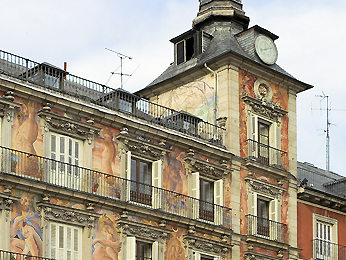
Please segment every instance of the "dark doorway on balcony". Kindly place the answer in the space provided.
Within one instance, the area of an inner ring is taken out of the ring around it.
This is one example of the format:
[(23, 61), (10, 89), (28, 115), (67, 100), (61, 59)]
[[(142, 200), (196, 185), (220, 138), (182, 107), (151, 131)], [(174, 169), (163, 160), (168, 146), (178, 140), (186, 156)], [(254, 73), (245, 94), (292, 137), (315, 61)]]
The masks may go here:
[(259, 128), (258, 134), (259, 134), (258, 138), (259, 142), (258, 151), (258, 155), (261, 162), (265, 164), (269, 164), (269, 125), (259, 121), (258, 124), (258, 130)]
[(131, 158), (131, 180), (130, 199), (131, 201), (143, 204), (150, 205), (152, 204), (152, 192), (151, 188), (152, 182), (152, 163), (136, 158)]
[(269, 225), (269, 201), (259, 198), (257, 200), (257, 213), (258, 217), (257, 224), (257, 234), (260, 235), (268, 237), (270, 236)]
[(214, 222), (214, 182), (203, 179), (200, 179), (200, 196), (201, 200), (200, 205), (200, 212), (199, 217), (202, 219)]

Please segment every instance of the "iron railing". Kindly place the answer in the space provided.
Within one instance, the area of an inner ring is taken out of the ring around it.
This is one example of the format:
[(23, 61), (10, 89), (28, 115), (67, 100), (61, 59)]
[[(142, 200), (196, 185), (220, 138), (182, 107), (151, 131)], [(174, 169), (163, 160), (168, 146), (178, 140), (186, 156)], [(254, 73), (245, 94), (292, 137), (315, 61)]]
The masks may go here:
[(16, 253), (8, 251), (0, 250), (0, 260), (54, 260), (54, 259), (42, 257), (34, 256), (29, 255), (25, 254)]
[(130, 180), (74, 165), (43, 157), (0, 146), (1, 151), (0, 166), (3, 173), (16, 175), (67, 188), (113, 199), (172, 214), (212, 224), (231, 228), (231, 209), (184, 195), (150, 185)]
[(121, 112), (133, 117), (143, 119), (150, 123), (173, 129), (216, 145), (222, 145), (225, 129), (207, 122), (193, 115), (183, 111), (177, 111), (173, 109), (159, 105), (120, 89), (116, 90), (101, 84), (72, 75), (67, 72), (48, 63), (38, 63), (30, 60), (4, 51), (0, 51), (0, 74), (4, 74), (42, 87), (51, 91), (57, 92), (83, 100), (87, 102)]
[(259, 142), (254, 140), (249, 139), (247, 140), (248, 148), (248, 156), (253, 159), (267, 165), (277, 166), (279, 167), (283, 167), (285, 159), (287, 155), (287, 153), (278, 149)]
[(287, 240), (287, 225), (285, 224), (270, 220), (266, 218), (262, 218), (257, 216), (252, 215), (248, 215), (247, 218), (248, 231), (248, 235), (250, 235), (260, 237), (274, 241), (282, 242), (286, 242)]
[(323, 260), (346, 260), (346, 246), (343, 246), (333, 243), (319, 239), (314, 239), (313, 241), (312, 239), (313, 245), (313, 255), (314, 259)]

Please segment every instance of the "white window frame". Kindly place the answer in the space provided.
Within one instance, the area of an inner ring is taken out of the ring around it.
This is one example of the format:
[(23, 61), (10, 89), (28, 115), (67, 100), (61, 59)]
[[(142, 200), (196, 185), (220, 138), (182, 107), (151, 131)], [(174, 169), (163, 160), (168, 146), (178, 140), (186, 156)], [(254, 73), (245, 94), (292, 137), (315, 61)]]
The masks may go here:
[(202, 256), (214, 257), (213, 258), (213, 260), (221, 260), (220, 256), (216, 256), (216, 255), (209, 254), (202, 252), (197, 251), (193, 251), (193, 260), (200, 260)]
[[(317, 223), (325, 224), (331, 226), (331, 243), (334, 244), (338, 244), (338, 220), (334, 219), (320, 215), (313, 213), (313, 241), (318, 238), (317, 237)], [(332, 260), (336, 257), (337, 260), (338, 251), (337, 249), (334, 253), (333, 250), (336, 247), (331, 246), (331, 254), (329, 257), (324, 255), (322, 255), (324, 259), (328, 260)], [(319, 257), (319, 256), (316, 251), (317, 251), (315, 247), (315, 242), (314, 242), (313, 247), (313, 257), (315, 258)]]
[[(78, 260), (82, 260), (82, 249), (83, 251), (82, 244), (82, 227), (71, 225), (64, 224), (57, 222), (52, 221), (48, 223), (47, 230), (46, 241), (46, 254), (51, 258), (62, 260), (68, 260), (67, 255), (68, 249), (70, 249), (71, 253), (70, 259)], [(60, 228), (63, 228), (64, 232), (63, 237), (64, 248), (60, 248), (60, 244), (59, 236)], [(67, 241), (67, 231), (69, 227), (71, 230), (71, 238), (72, 242), (70, 246), (71, 248), (65, 248), (68, 246)], [(78, 239), (77, 243), (78, 251), (74, 250), (76, 245), (74, 241), (75, 237), (75, 231), (77, 231)], [(52, 225), (55, 225), (55, 249), (53, 243), (53, 238), (54, 236), (52, 230)], [(55, 256), (51, 253), (54, 248), (55, 250)], [(75, 257), (75, 253), (78, 253), (77, 257)], [(64, 256), (60, 256), (61, 253)]]
[[(203, 176), (202, 178), (210, 181), (214, 182), (214, 194), (213, 198), (214, 210), (214, 220), (213, 224), (219, 225), (223, 225), (223, 216), (224, 196), (224, 188), (223, 179), (212, 180)], [(199, 218), (200, 198), (200, 172), (192, 172), (189, 178), (189, 196), (196, 199), (192, 203), (192, 216), (194, 219), (198, 219), (204, 222), (210, 222), (210, 221)]]
[[(161, 159), (155, 161), (139, 157), (141, 156), (133, 155), (131, 151), (127, 151), (121, 158), (122, 177), (127, 179), (125, 199), (132, 203), (137, 203), (130, 200), (131, 174), (131, 159), (136, 158), (151, 163), (151, 175), (152, 177), (151, 186), (156, 188), (152, 188), (152, 202), (151, 207), (156, 209), (161, 208), (162, 202), (162, 198), (163, 176), (163, 164)], [(149, 204), (144, 206), (150, 206)]]
[[(132, 236), (128, 236), (127, 238), (126, 236), (126, 253), (125, 259), (128, 260), (137, 260), (136, 254), (137, 242), (142, 240)], [(159, 243), (158, 241), (152, 242), (142, 241), (146, 243), (151, 244), (152, 244), (151, 257), (152, 260), (159, 260)]]
[[(248, 225), (251, 225), (251, 235), (257, 236), (272, 240), (280, 240), (281, 232), (277, 233), (278, 229), (272, 226), (275, 225), (281, 225), (281, 205), (279, 199), (273, 196), (270, 196), (266, 194), (262, 194), (254, 192), (255, 191), (251, 191), (248, 197), (249, 207), (249, 215), (256, 217), (258, 217), (257, 207), (258, 197), (269, 202), (269, 224), (268, 229), (269, 227), (269, 237), (259, 234), (257, 229), (258, 223), (256, 218), (251, 218), (252, 220), (251, 222), (249, 221)], [(274, 221), (277, 223), (270, 222)]]
[[(276, 149), (281, 150), (281, 123), (272, 121), (265, 118), (252, 113), (248, 116), (247, 124), (248, 130), (247, 128), (248, 138), (254, 141), (257, 142), (249, 146), (249, 150), (248, 152), (250, 156), (258, 157), (258, 148), (259, 142), (258, 138), (259, 134), (258, 123), (261, 122), (269, 126), (269, 146)], [(277, 152), (273, 149), (269, 149), (269, 164), (277, 164), (281, 165), (281, 153), (278, 157)]]
[[(51, 161), (48, 169), (49, 173), (48, 182), (54, 184), (65, 187), (70, 188), (77, 189), (81, 189), (82, 183), (82, 172), (79, 167), (83, 167), (84, 147), (84, 142), (79, 139), (58, 133), (52, 132), (49, 135), (48, 145), (48, 149), (47, 153), (49, 158), (56, 160), (57, 161)], [(61, 138), (64, 138), (64, 153), (61, 153), (60, 149), (61, 147)], [(69, 151), (69, 142), (72, 141), (72, 156), (70, 156)], [(55, 152), (52, 151), (52, 142), (53, 136), (55, 139)], [(75, 148), (78, 143), (78, 161), (76, 165), (76, 153)], [(64, 156), (64, 164), (58, 164), (61, 160), (61, 156)], [(71, 158), (72, 163), (68, 162)], [(74, 168), (73, 165), (79, 166)], [(53, 153), (55, 158), (52, 158)]]

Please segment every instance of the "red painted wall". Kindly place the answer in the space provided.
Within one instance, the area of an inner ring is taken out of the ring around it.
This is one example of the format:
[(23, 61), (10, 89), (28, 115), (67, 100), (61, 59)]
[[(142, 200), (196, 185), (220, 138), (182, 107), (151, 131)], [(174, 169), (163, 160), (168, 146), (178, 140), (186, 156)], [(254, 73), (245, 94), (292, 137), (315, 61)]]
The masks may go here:
[(337, 220), (338, 228), (338, 244), (341, 245), (346, 246), (346, 238), (345, 234), (346, 230), (346, 215), (340, 214), (313, 206), (302, 203), (298, 201), (298, 224), (297, 222), (298, 230), (298, 248), (303, 249), (303, 250), (300, 254), (300, 258), (305, 259), (311, 259), (313, 256), (313, 249), (312, 245), (313, 235), (313, 213), (320, 215), (331, 218)]

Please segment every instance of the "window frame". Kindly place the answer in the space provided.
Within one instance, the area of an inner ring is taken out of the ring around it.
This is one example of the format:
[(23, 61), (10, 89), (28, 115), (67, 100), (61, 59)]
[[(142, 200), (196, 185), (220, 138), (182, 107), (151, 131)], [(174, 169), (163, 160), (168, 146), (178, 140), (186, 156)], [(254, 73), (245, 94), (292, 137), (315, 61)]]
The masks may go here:
[(193, 250), (195, 251), (192, 252), (193, 260), (203, 260), (202, 256), (203, 257), (208, 257), (203, 259), (212, 260), (220, 260), (221, 258), (220, 256), (209, 254), (202, 252)]

